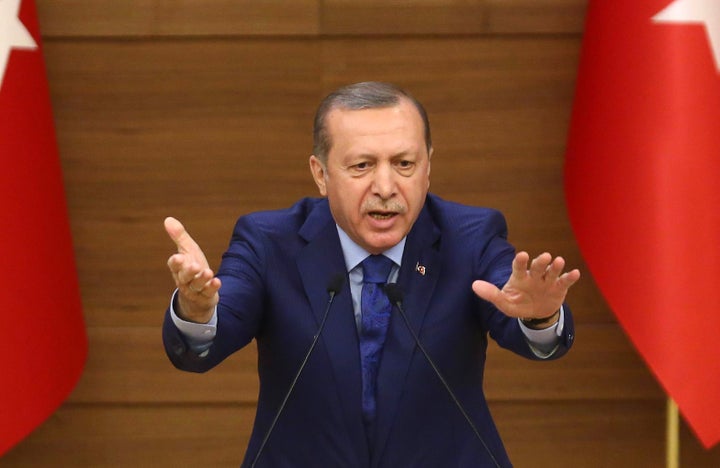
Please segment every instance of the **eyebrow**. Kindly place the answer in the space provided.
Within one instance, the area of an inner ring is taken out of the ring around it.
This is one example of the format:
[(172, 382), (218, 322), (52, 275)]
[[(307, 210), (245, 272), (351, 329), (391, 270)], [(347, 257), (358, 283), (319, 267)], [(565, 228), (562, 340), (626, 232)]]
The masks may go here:
[[(421, 151), (416, 151), (407, 150), (403, 151), (390, 155), (388, 159), (396, 159), (405, 157), (410, 156), (416, 156), (421, 154)], [(377, 154), (373, 153), (361, 152), (363, 153), (350, 154), (343, 159), (348, 160), (346, 159), (362, 158), (376, 159), (378, 158)]]

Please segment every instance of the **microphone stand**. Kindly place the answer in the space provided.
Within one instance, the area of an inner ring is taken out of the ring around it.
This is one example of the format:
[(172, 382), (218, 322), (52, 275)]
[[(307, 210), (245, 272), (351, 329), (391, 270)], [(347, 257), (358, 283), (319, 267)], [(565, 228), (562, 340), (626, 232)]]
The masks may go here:
[(457, 407), (486, 451), (497, 468), (502, 468), (498, 462), (459, 400), (454, 393), (434, 362), (425, 349), (411, 325), (402, 306), (403, 294), (397, 283), (388, 283), (384, 286), (384, 290), (390, 301), (396, 306), (402, 317), (416, 344), (430, 365)]
[(335, 297), (340, 291), (345, 281), (345, 273), (335, 275), (328, 284), (327, 290), (329, 294), (329, 298), (327, 306), (317, 332), (314, 336), (313, 340), (299, 368), (292, 381), (290, 386), (281, 403), (281, 404), (272, 421), (250, 466), (252, 468), (254, 468), (263, 450), (266, 445), (275, 426), (290, 396), (293, 391), (298, 380), (307, 362), (315, 347), (329, 314), (330, 309)]

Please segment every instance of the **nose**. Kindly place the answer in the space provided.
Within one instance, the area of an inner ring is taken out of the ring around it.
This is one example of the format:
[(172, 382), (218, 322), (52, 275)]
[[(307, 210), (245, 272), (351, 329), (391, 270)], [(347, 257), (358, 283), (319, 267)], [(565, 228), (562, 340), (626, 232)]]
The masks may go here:
[(372, 189), (374, 194), (384, 200), (392, 198), (396, 193), (396, 185), (395, 174), (390, 164), (381, 164), (376, 167), (374, 176)]

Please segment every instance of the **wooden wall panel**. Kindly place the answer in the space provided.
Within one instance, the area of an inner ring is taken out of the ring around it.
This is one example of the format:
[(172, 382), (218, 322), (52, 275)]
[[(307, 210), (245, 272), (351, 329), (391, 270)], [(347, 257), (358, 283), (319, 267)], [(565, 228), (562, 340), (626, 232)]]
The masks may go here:
[(265, 36), (282, 35), (305, 36), (330, 35), (358, 35), (497, 34), (553, 34), (580, 33), (582, 29), (586, 0), (324, 0), (268, 0), (260, 1), (206, 0), (201, 2), (164, 0), (127, 0), (120, 2), (109, 0), (37, 0), (40, 22), (45, 36), (95, 37), (200, 36)]
[(314, 35), (318, 33), (319, 0), (211, 0), (196, 1), (188, 0), (36, 0), (40, 22), (44, 36), (101, 37), (193, 36), (255, 35), (260, 36), (285, 35)]
[(365, 1), (349, 0), (324, 0), (321, 29), (325, 34), (389, 35), (422, 34), (458, 34), (479, 33), (485, 30), (487, 10), (484, 0), (468, 1), (418, 0), (392, 0), (388, 1), (378, 0)]
[(324, 34), (389, 35), (436, 34), (440, 35), (540, 33), (580, 33), (582, 29), (586, 1), (581, 0), (386, 0), (325, 0), (323, 4), (321, 30)]
[(502, 34), (554, 34), (581, 33), (583, 29), (587, 0), (487, 0), (488, 15), (487, 24), (487, 32)]
[[(664, 407), (662, 402), (609, 400), (597, 402), (591, 405), (567, 401), (541, 404), (533, 403), (491, 404), (491, 408), (511, 459), (517, 467), (550, 467), (565, 466), (583, 468), (655, 468), (665, 466), (664, 425)], [(691, 468), (716, 468), (720, 459), (720, 446), (711, 451), (705, 451), (686, 426), (682, 424), (680, 434), (681, 445), (680, 466)]]
[(226, 247), (236, 217), (253, 210), (286, 206), (302, 195), (315, 192), (306, 161), (311, 152), (311, 119), (320, 94), (317, 45), (306, 42), (266, 40), (242, 41), (204, 40), (178, 43), (163, 41), (102, 42), (50, 41), (45, 45), (51, 86), (87, 323), (91, 326), (157, 325), (172, 285), (164, 263), (174, 249), (161, 224), (166, 215), (178, 216), (203, 246), (215, 266)]
[(202, 374), (183, 372), (175, 369), (166, 356), (160, 336), (160, 323), (153, 327), (94, 327), (89, 329), (90, 351), (86, 369), (69, 401), (73, 403), (91, 404), (100, 403), (109, 404), (142, 405), (165, 404), (169, 403), (195, 405), (238, 404), (253, 405), (257, 400), (258, 384), (255, 343), (252, 343), (209, 372)]
[[(250, 434), (254, 408), (235, 405), (174, 406), (92, 406), (71, 404), (63, 407), (42, 427), (0, 461), (0, 466), (18, 468), (48, 466), (60, 466), (68, 468), (103, 467), (151, 467), (156, 468), (184, 466), (221, 467), (239, 466)], [(590, 406), (572, 401), (546, 403), (495, 403), (491, 406), (510, 455), (517, 467), (554, 467), (559, 464), (585, 468), (655, 468), (664, 465), (662, 402), (601, 402)], [(684, 426), (682, 434), (681, 467), (716, 468), (720, 449), (705, 452)]]
[(0, 467), (52, 467), (75, 468), (104, 467), (146, 467), (151, 468), (196, 466), (201, 467), (236, 467), (240, 465), (251, 430), (254, 408), (245, 406), (179, 406), (167, 405), (161, 406), (123, 405), (117, 406), (65, 405), (42, 427), (0, 461)]

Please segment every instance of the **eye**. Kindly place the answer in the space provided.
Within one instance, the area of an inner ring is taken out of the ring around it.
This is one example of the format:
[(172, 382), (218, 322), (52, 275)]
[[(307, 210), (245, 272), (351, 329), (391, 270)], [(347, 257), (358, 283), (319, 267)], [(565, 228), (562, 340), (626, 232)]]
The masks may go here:
[(360, 161), (353, 164), (347, 166), (348, 171), (358, 176), (366, 173), (372, 169), (373, 165), (371, 161)]
[(403, 159), (396, 161), (395, 166), (397, 170), (404, 174), (406, 174), (412, 172), (412, 171), (415, 166), (415, 162), (411, 160), (406, 159)]

